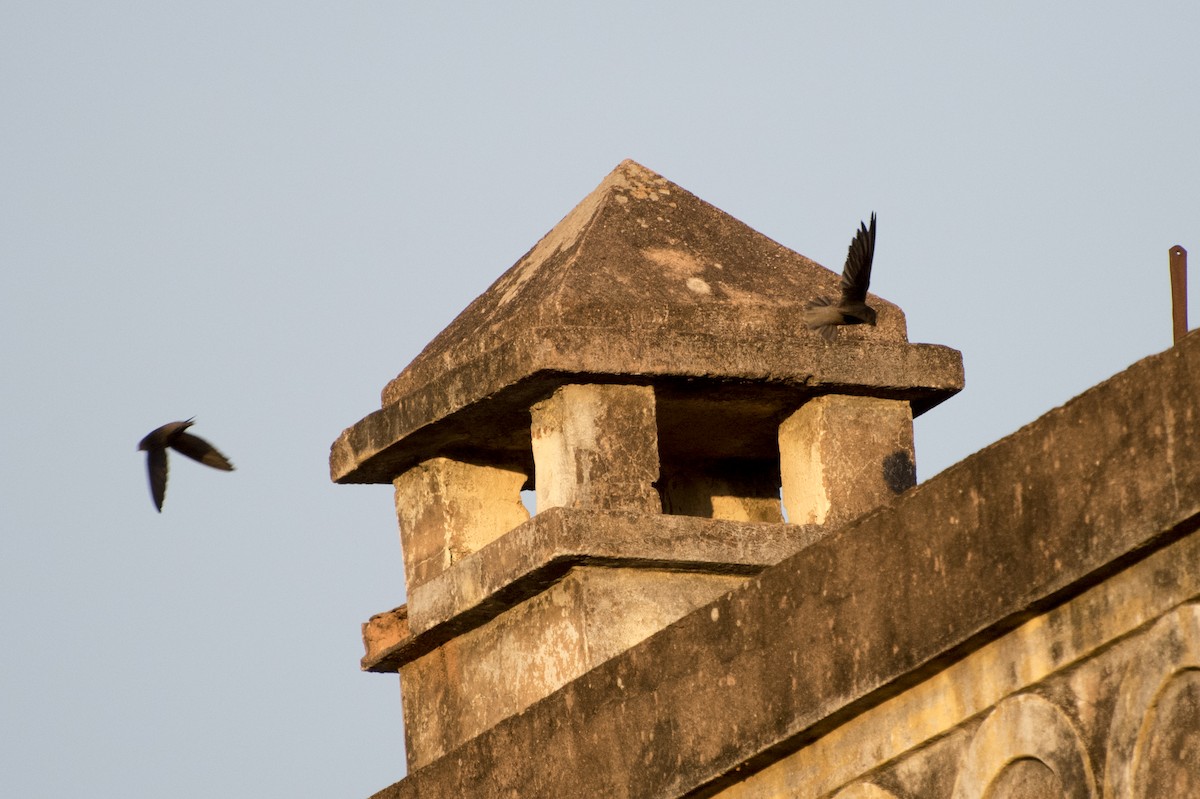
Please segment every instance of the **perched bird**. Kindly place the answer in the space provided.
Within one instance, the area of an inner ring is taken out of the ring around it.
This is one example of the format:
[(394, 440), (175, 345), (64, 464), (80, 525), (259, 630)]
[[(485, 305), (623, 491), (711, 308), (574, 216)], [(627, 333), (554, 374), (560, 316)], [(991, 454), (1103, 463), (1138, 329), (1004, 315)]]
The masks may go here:
[(137, 449), (147, 452), (147, 462), (151, 492), (157, 509), (161, 512), (165, 495), (168, 472), (168, 447), (208, 466), (225, 471), (233, 471), (234, 467), (227, 458), (206, 441), (185, 431), (194, 424), (194, 419), (167, 423), (143, 437)]
[(872, 212), (869, 229), (863, 222), (850, 245), (841, 281), (841, 298), (836, 303), (830, 297), (820, 297), (810, 302), (802, 314), (803, 323), (810, 329), (817, 330), (828, 341), (833, 341), (837, 326), (860, 324), (876, 325), (876, 311), (865, 303), (870, 280), (876, 236), (876, 216)]

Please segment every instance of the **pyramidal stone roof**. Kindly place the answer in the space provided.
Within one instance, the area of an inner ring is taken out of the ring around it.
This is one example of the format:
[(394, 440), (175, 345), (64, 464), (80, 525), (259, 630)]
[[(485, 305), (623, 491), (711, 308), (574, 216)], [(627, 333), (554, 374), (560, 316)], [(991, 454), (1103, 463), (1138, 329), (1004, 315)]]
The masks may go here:
[(878, 326), (843, 327), (831, 344), (799, 323), (799, 313), (814, 296), (839, 294), (840, 274), (791, 251), (641, 165), (628, 159), (453, 321), (383, 390), (382, 408), (342, 433), (331, 452), (331, 474), (336, 482), (387, 482), (414, 463), (435, 455), (470, 455), (471, 450), (511, 450), (519, 463), (526, 460), (529, 406), (566, 382), (706, 383), (775, 386), (808, 396), (832, 391), (910, 399), (917, 414), (962, 389), (961, 354), (945, 346), (908, 344), (903, 313), (898, 307), (872, 294), (868, 302), (878, 310)]

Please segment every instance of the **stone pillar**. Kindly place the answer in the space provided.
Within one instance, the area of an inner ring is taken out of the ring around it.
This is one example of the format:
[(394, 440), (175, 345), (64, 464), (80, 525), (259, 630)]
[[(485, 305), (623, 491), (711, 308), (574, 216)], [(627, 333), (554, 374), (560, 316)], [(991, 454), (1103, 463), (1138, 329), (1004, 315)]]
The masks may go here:
[(859, 396), (825, 395), (807, 401), (780, 425), (779, 438), (783, 504), (789, 523), (841, 525), (883, 504), (916, 483), (911, 409), (908, 402)]
[(523, 472), (496, 466), (470, 463), (439, 457), (422, 462), (394, 479), (395, 502), (405, 566), (406, 583), (409, 589), (436, 576), (464, 557), (476, 551), (529, 518), (529, 513), (520, 501), (520, 490), (528, 478)]
[(661, 513), (661, 500), (653, 484), (660, 476), (654, 390), (649, 386), (612, 384), (572, 384), (559, 387), (551, 397), (531, 407), (531, 431), (538, 512), (554, 507), (581, 509), (622, 510)]

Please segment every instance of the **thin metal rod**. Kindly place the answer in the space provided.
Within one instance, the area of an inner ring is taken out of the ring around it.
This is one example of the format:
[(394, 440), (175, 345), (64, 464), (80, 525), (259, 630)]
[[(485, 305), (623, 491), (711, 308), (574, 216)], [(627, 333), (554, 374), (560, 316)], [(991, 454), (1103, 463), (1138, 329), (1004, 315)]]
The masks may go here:
[(1187, 252), (1181, 245), (1176, 245), (1169, 250), (1172, 303), (1173, 333), (1173, 341), (1177, 343), (1188, 333), (1187, 308)]

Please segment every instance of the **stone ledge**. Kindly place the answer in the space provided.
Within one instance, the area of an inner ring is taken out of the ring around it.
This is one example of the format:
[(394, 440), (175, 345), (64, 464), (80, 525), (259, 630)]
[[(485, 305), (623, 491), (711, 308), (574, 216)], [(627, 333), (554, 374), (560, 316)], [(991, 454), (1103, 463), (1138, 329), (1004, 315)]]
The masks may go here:
[(659, 633), (376, 795), (377, 799), (577, 796), (672, 797), (709, 795), (773, 763), (1042, 613), (1200, 528), (1200, 336), (1189, 336), (1172, 349), (1143, 361), (902, 496), (896, 503), (846, 526)]
[(394, 609), (373, 615), (368, 621), (362, 624), (362, 633), (366, 652), (388, 651), (411, 638), (407, 605), (402, 605)]
[(675, 381), (711, 383), (713, 399), (719, 399), (723, 385), (757, 384), (764, 397), (774, 397), (780, 413), (793, 409), (810, 396), (826, 393), (848, 393), (911, 401), (916, 416), (961, 390), (964, 379), (960, 352), (940, 345), (858, 340), (830, 344), (773, 333), (740, 340), (657, 331), (653, 336), (614, 338), (609, 330), (576, 327), (529, 329), (457, 368), (441, 374), (345, 430), (333, 444), (330, 458), (331, 478), (338, 483), (386, 483), (424, 458), (487, 448), (506, 453), (523, 465), (528, 461), (528, 408), (563, 384), (575, 382), (639, 382), (668, 385)]
[(375, 616), (362, 626), (366, 651), (361, 667), (368, 672), (395, 673), (400, 666), (426, 653), (447, 640), (483, 624), (518, 603), (546, 589), (577, 566), (630, 567), (751, 576), (818, 539), (826, 532), (820, 527), (717, 520), (679, 516), (554, 508), (539, 514), (431, 580), (410, 589), (408, 605)]

